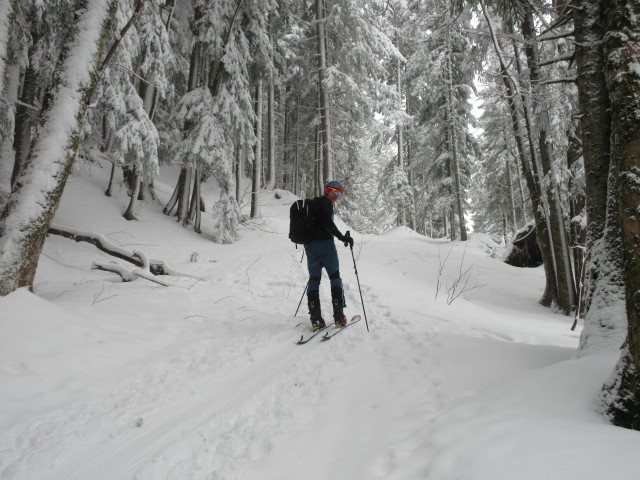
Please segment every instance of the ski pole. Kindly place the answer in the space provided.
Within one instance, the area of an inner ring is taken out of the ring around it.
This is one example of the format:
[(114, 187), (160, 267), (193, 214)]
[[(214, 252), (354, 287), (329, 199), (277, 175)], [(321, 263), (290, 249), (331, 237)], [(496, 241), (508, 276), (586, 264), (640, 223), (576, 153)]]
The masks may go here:
[(306, 284), (304, 289), (299, 303), (295, 313), (294, 316), (294, 317), (298, 315), (297, 314), (301, 305), (302, 301), (307, 290), (310, 279), (309, 279)]
[(369, 328), (363, 298), (361, 289), (359, 279), (357, 268), (354, 255), (353, 252), (353, 246), (350, 246), (354, 267), (354, 269), (357, 280), (363, 311), (364, 316), (367, 330), (367, 332), (369, 332)]
[[(304, 290), (303, 291), (301, 298), (295, 313), (293, 317), (297, 316), (300, 307), (305, 294), (308, 288), (311, 278), (309, 278), (306, 285)], [(315, 263), (319, 262), (318, 258), (312, 255), (311, 256), (315, 259)], [(303, 248), (303, 255), (301, 259), (301, 264), (304, 257), (305, 251)], [(306, 254), (309, 256), (309, 253)]]

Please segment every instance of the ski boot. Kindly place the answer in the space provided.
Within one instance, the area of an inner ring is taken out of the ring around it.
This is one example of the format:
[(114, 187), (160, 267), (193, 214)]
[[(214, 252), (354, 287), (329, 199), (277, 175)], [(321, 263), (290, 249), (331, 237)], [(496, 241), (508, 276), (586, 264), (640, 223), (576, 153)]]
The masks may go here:
[(307, 293), (308, 301), (308, 305), (311, 323), (312, 327), (312, 331), (316, 331), (326, 326), (324, 319), (322, 318), (319, 294), (319, 291), (313, 291)]
[(339, 287), (331, 287), (332, 302), (333, 308), (333, 312), (335, 327), (337, 328), (345, 326), (347, 322), (347, 320), (343, 310), (345, 306), (345, 303), (343, 289)]

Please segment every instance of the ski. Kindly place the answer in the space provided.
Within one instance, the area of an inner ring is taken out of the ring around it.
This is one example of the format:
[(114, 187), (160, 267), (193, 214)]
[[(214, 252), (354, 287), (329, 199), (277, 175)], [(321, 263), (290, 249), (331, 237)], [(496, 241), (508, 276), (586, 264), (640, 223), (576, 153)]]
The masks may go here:
[(331, 327), (333, 325), (328, 325), (324, 327), (319, 329), (314, 332), (310, 333), (312, 334), (306, 338), (305, 338), (305, 334), (301, 335), (300, 340), (296, 343), (299, 345), (305, 344), (319, 334)]
[(326, 332), (324, 336), (320, 340), (325, 341), (329, 340), (344, 330), (360, 321), (362, 316), (358, 315), (354, 315), (351, 319), (346, 325), (338, 328), (332, 333)]

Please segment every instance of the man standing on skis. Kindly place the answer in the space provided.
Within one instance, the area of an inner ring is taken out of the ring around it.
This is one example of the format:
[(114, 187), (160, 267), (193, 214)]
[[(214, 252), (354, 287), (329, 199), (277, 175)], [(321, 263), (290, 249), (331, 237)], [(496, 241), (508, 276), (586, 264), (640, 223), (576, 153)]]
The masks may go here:
[(344, 236), (339, 230), (333, 220), (334, 213), (333, 204), (344, 195), (344, 189), (340, 182), (330, 180), (325, 186), (324, 196), (315, 199), (314, 218), (314, 234), (312, 240), (304, 245), (309, 273), (309, 281), (307, 291), (308, 306), (313, 330), (325, 327), (325, 322), (322, 317), (319, 294), (322, 268), (326, 270), (330, 280), (334, 322), (337, 327), (346, 325), (346, 317), (343, 311), (345, 304), (342, 280), (340, 276), (338, 256), (333, 237), (337, 237), (346, 246), (353, 247), (354, 241), (348, 230)]

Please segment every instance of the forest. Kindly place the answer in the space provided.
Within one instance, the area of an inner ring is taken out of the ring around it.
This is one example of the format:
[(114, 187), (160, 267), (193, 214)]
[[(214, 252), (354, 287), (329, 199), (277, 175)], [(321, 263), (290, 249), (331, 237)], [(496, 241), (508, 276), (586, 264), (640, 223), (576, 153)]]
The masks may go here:
[[(545, 275), (545, 289), (539, 303), (584, 322), (578, 355), (621, 348), (616, 373), (602, 389), (606, 417), (615, 425), (640, 430), (640, 7), (635, 0), (0, 0), (0, 296), (33, 284), (39, 258), (69, 176), (74, 171), (102, 161), (111, 165), (111, 181), (104, 187), (107, 197), (121, 180), (128, 190), (130, 202), (123, 206), (123, 217), (134, 222), (140, 200), (154, 197), (154, 182), (161, 166), (176, 166), (175, 191), (163, 211), (198, 235), (203, 213), (214, 218), (214, 240), (225, 245), (237, 241), (239, 224), (261, 217), (261, 191), (279, 189), (304, 197), (318, 196), (327, 180), (338, 179), (348, 187), (346, 202), (339, 207), (340, 217), (357, 232), (378, 233), (400, 224), (428, 237), (466, 242), (470, 230), (487, 233), (505, 243), (526, 232), (535, 237)], [(217, 185), (220, 198), (212, 205), (203, 204), (200, 188), (205, 183)], [(239, 204), (250, 202), (250, 216), (242, 216)], [(251, 191), (243, 190), (241, 180), (249, 178)]]

